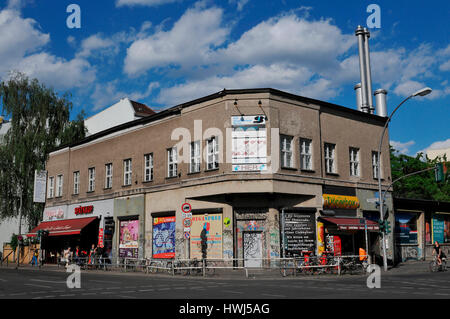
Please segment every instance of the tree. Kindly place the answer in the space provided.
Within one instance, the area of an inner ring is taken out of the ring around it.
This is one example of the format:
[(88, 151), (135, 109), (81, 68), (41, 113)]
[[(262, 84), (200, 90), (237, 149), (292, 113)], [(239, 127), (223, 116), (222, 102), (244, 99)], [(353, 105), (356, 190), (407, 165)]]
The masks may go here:
[[(426, 172), (405, 178), (400, 180), (393, 185), (394, 195), (395, 197), (416, 199), (422, 199), (440, 201), (450, 201), (450, 184), (448, 178), (443, 183), (437, 183), (435, 179), (435, 174), (434, 169)], [(392, 181), (407, 174), (434, 167), (437, 162), (446, 162), (446, 157), (438, 157), (432, 160), (422, 153), (419, 153), (414, 157), (402, 154), (396, 154), (395, 150), (391, 145), (390, 149), (391, 165)]]
[(43, 204), (33, 203), (33, 186), (35, 170), (44, 169), (49, 153), (59, 145), (66, 144), (85, 137), (86, 132), (83, 119), (84, 112), (80, 113), (74, 121), (70, 121), (69, 116), (73, 106), (69, 99), (69, 94), (64, 94), (61, 98), (51, 89), (46, 87), (36, 79), (31, 80), (21, 73), (14, 73), (7, 82), (0, 82), (0, 102), (2, 111), (11, 122), (11, 127), (5, 136), (3, 143), (0, 148), (0, 220), (7, 217), (15, 217), (19, 216), (20, 197), (22, 197), (23, 217), (31, 227), (40, 222)]

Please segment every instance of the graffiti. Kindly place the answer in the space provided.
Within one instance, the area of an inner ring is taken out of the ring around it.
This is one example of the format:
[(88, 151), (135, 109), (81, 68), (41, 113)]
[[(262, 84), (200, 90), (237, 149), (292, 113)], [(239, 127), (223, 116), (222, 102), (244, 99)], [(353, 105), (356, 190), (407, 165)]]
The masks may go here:
[(244, 257), (247, 258), (256, 258), (260, 256), (261, 252), (261, 247), (260, 242), (258, 239), (258, 233), (244, 233), (244, 244), (245, 242)]
[(223, 253), (225, 256), (225, 258), (233, 258), (233, 251), (231, 250), (224, 250)]

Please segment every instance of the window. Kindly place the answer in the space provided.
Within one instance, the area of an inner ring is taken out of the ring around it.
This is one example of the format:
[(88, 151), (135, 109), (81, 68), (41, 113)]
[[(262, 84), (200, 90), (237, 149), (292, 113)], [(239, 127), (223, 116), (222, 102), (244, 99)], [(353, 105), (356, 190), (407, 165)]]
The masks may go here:
[(219, 160), (218, 162), (219, 157), (218, 138), (216, 135), (215, 137), (211, 137), (207, 142), (207, 170), (216, 169), (219, 167)]
[(200, 152), (200, 141), (195, 141), (190, 144), (190, 173), (195, 173), (200, 171), (200, 157), (201, 159)]
[(153, 153), (148, 154), (144, 155), (144, 180), (145, 182), (152, 181), (153, 179)]
[(359, 153), (359, 149), (357, 148), (351, 148), (353, 147), (349, 148), (350, 169), (350, 176), (360, 176)]
[(325, 143), (325, 163), (326, 173), (336, 173), (335, 156), (335, 144), (333, 144)]
[(281, 149), (281, 167), (293, 168), (292, 153), (292, 145), (293, 137), (289, 136), (281, 136), (281, 141), (280, 145)]
[(177, 148), (175, 147), (167, 150), (168, 156), (168, 177), (176, 177), (177, 175)]
[(95, 168), (89, 168), (88, 171), (88, 180), (89, 178), (88, 190), (89, 192), (93, 192), (95, 189)]
[(304, 170), (311, 170), (313, 169), (312, 164), (312, 140), (308, 139), (300, 139), (300, 161), (301, 169)]
[[(379, 161), (378, 152), (373, 151), (372, 154), (372, 165), (373, 177), (374, 179), (378, 179), (378, 171)], [(382, 173), (380, 176), (382, 177)]]
[(80, 177), (80, 173), (81, 172), (77, 171), (73, 173), (73, 183), (74, 181), (73, 188), (73, 194), (79, 194), (79, 185)]
[(63, 175), (58, 175), (57, 178), (57, 182), (56, 187), (57, 185), (56, 192), (56, 197), (60, 197), (62, 196), (63, 186)]
[(53, 198), (54, 196), (54, 177), (49, 177), (48, 190), (48, 198)]
[(110, 163), (105, 165), (105, 188), (107, 189), (112, 188), (113, 169), (113, 167), (112, 163)]
[(132, 161), (131, 159), (127, 159), (125, 160), (124, 161), (124, 185), (131, 185), (132, 175)]

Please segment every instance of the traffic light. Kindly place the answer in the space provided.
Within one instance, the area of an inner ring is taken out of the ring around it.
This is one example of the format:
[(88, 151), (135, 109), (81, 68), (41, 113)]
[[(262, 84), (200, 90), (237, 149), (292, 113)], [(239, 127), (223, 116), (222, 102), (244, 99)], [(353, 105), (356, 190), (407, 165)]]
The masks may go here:
[(389, 221), (387, 220), (385, 220), (385, 230), (386, 234), (389, 234), (391, 231), (391, 226)]
[(378, 220), (379, 228), (379, 232), (383, 233), (384, 231), (385, 233), (385, 225), (384, 221), (380, 220)]

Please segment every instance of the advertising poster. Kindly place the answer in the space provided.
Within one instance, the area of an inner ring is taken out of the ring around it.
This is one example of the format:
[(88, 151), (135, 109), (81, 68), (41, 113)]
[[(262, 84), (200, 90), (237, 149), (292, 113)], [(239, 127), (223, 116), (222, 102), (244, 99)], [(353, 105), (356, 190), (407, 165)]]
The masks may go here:
[(315, 251), (316, 243), (316, 228), (315, 213), (304, 213), (286, 212), (284, 215), (285, 220), (284, 223), (284, 230), (286, 241), (286, 248), (287, 254), (297, 254), (302, 251)]
[(138, 251), (139, 229), (139, 220), (135, 219), (137, 220), (120, 221), (120, 229), (119, 252), (119, 256), (122, 257), (134, 258), (138, 258)]
[(171, 217), (161, 217), (153, 219), (153, 258), (175, 258), (175, 216)]
[(444, 217), (445, 216), (437, 214), (433, 216), (432, 224), (433, 230), (433, 244), (436, 240), (440, 243), (444, 243), (445, 241), (444, 231), (445, 227)]
[(318, 249), (318, 255), (321, 255), (325, 250), (324, 230), (324, 224), (321, 222), (317, 222), (317, 233), (318, 241), (317, 239)]
[(203, 230), (206, 235), (206, 259), (222, 259), (223, 255), (222, 246), (223, 246), (222, 227), (223, 223), (222, 218), (222, 214), (203, 214), (201, 215), (193, 215), (192, 220), (190, 243), (190, 258), (202, 259), (202, 245), (201, 234)]
[(401, 244), (417, 244), (417, 214), (411, 213), (399, 213), (397, 212), (395, 216), (396, 221), (395, 226), (395, 234), (397, 242)]

